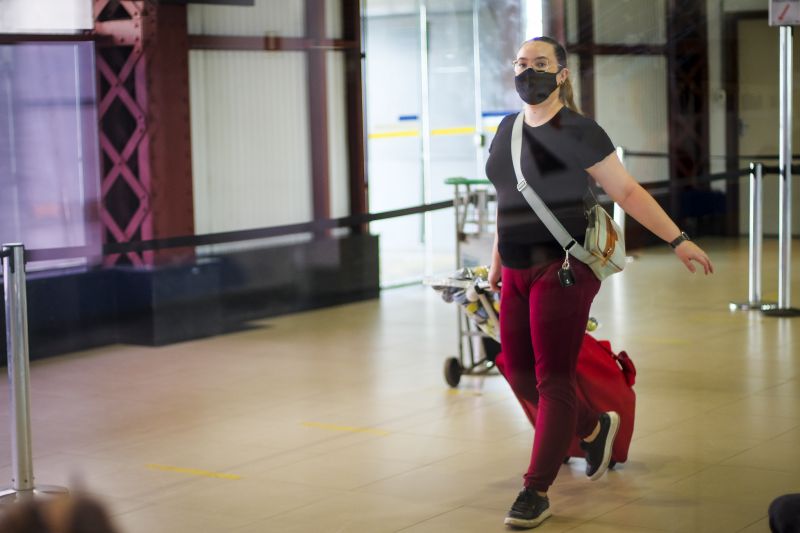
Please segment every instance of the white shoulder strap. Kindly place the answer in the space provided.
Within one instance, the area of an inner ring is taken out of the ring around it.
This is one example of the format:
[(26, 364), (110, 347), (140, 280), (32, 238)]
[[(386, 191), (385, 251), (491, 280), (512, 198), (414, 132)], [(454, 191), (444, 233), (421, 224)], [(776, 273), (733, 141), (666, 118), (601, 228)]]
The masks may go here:
[(524, 110), (518, 114), (512, 127), (511, 144), (512, 161), (517, 179), (517, 187), (538, 217), (561, 246), (577, 259), (587, 264), (594, 262), (595, 258), (580, 245), (567, 231), (533, 189), (528, 184), (522, 172), (521, 162), (522, 136), (524, 117)]

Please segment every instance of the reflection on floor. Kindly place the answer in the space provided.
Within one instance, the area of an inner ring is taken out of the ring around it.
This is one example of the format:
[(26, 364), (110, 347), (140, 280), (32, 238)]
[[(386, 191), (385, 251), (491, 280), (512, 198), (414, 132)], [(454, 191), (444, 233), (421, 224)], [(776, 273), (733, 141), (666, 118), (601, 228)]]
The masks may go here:
[[(379, 300), (273, 319), (250, 331), (155, 349), (115, 346), (33, 363), (32, 372), (35, 466), (39, 483), (67, 485), (97, 493), (109, 506), (122, 532), (503, 532), (503, 516), (518, 493), (533, 433), (503, 380), (496, 376), (463, 379), (459, 390), (449, 390), (442, 377), (443, 360), (455, 352), (455, 310), (429, 289), (415, 287), (386, 291)], [(629, 461), (593, 484), (584, 478), (581, 459), (564, 466), (550, 494), (554, 516), (539, 531), (614, 532), (659, 531), (703, 532), (768, 531), (766, 508), (774, 497), (800, 488), (800, 319), (773, 319), (757, 313), (730, 313), (727, 303), (747, 296), (746, 241), (703, 241), (719, 270), (712, 278), (688, 274), (665, 247), (643, 250), (625, 273), (605, 283), (592, 311), (602, 324), (596, 335), (629, 352), (638, 367), (636, 428)], [(0, 480), (11, 480), (7, 407), (0, 412)], [(776, 297), (776, 242), (766, 241), (765, 294)], [(1, 383), (0, 397), (8, 398), (7, 383)], [(800, 282), (795, 269), (795, 303)]]

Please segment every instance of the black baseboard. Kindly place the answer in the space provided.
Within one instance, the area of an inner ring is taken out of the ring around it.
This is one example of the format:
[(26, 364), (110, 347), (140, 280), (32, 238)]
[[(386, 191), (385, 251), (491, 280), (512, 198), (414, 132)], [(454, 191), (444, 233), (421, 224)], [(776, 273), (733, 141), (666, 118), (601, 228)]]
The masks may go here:
[[(27, 290), (30, 358), (35, 359), (116, 343), (156, 346), (211, 336), (244, 328), (247, 321), (379, 297), (378, 236), (354, 235), (340, 238), (315, 239), (307, 242), (224, 254), (211, 258), (199, 259), (187, 265), (140, 268), (122, 267), (33, 273), (28, 276)], [(0, 365), (5, 365), (5, 327), (0, 332)], [(0, 308), (0, 317), (5, 324), (4, 309)]]

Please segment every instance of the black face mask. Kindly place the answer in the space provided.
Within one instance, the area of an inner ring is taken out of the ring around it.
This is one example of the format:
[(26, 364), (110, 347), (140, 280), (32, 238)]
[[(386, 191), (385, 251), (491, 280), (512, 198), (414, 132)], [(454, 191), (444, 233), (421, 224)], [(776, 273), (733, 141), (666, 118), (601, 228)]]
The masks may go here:
[(535, 71), (530, 67), (515, 77), (515, 85), (520, 98), (528, 104), (533, 105), (541, 104), (550, 96), (552, 92), (558, 88), (557, 73)]

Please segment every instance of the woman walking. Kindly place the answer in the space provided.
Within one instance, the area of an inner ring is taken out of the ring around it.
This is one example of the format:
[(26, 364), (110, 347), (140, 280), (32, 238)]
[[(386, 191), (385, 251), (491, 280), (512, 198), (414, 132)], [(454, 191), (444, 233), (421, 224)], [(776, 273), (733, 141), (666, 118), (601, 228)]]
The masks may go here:
[[(497, 192), (498, 208), (497, 228), (489, 277), (493, 290), (501, 290), (501, 342), (504, 358), (501, 370), (531, 421), (536, 412), (536, 425), (530, 465), (524, 477), (524, 486), (504, 521), (507, 525), (533, 529), (550, 516), (547, 491), (555, 479), (573, 437), (577, 435), (586, 454), (586, 475), (594, 481), (606, 472), (620, 419), (616, 412), (596, 413), (576, 396), (576, 363), (592, 302), (601, 284), (590, 268), (577, 260), (571, 261), (574, 283), (564, 283), (558, 275), (566, 254), (517, 189), (517, 179), (512, 162), (511, 132), (516, 114), (503, 118), (491, 146), (486, 171)], [(615, 153), (615, 148), (605, 131), (591, 119), (581, 116), (574, 105), (565, 48), (549, 37), (539, 37), (523, 43), (514, 62), (516, 92), (525, 103), (521, 166), (528, 185), (553, 209), (562, 225), (579, 243), (583, 241), (586, 229), (583, 200), (589, 189), (589, 176), (632, 217), (672, 246), (678, 257), (693, 274), (696, 261), (707, 275), (714, 270), (708, 256), (681, 231), (651, 196), (625, 170)]]

